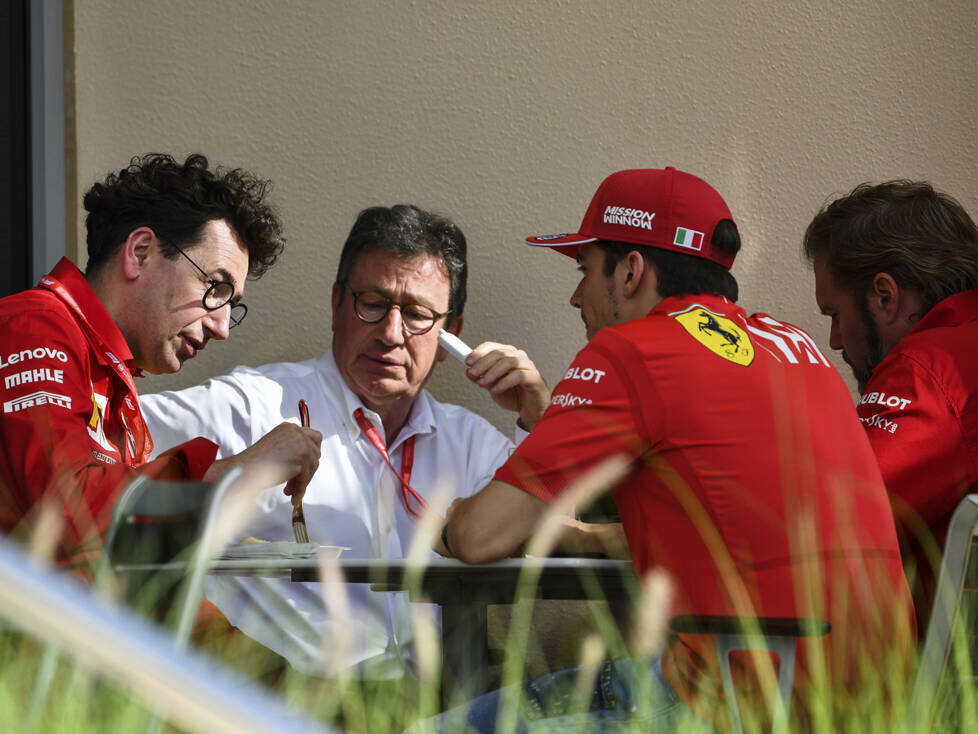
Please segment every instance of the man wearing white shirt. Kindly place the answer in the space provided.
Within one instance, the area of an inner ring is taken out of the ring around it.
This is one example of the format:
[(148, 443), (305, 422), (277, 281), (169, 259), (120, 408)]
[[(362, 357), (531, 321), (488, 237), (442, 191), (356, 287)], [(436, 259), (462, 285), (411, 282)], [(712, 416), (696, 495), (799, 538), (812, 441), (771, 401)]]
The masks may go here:
[[(453, 499), (470, 495), (487, 483), (512, 450), (512, 443), (482, 418), (461, 407), (439, 403), (422, 389), (436, 363), (446, 356), (436, 340), (439, 326), (458, 335), (462, 328), (467, 274), (465, 237), (451, 221), (411, 206), (371, 207), (360, 214), (345, 243), (332, 293), (333, 346), (321, 357), (303, 362), (239, 368), (194, 388), (141, 397), (141, 406), (160, 451), (191, 436), (204, 435), (219, 444), (221, 458), (242, 451), (283, 420), (298, 420), (298, 400), (308, 402), (311, 426), (323, 434), (321, 469), (309, 484), (303, 502), (309, 537), (317, 543), (346, 546), (351, 557), (404, 557), (418, 518), (426, 505), (441, 515)], [(325, 609), (319, 584), (294, 584), (284, 579), (221, 576), (208, 579), (207, 597), (243, 632), (287, 659), (294, 668), (309, 675), (322, 675), (359, 663), (365, 677), (393, 677), (404, 673), (404, 656), (410, 657), (409, 615), (405, 594), (372, 594), (365, 585), (349, 585), (351, 619), (333, 619)], [(502, 406), (519, 413), (519, 426), (529, 430), (549, 403), (549, 391), (525, 353), (508, 346), (488, 343), (479, 345), (467, 359), (467, 374)], [(255, 518), (243, 534), (270, 540), (292, 540), (290, 501), (269, 491), (261, 497)], [(409, 477), (403, 483), (394, 471)]]

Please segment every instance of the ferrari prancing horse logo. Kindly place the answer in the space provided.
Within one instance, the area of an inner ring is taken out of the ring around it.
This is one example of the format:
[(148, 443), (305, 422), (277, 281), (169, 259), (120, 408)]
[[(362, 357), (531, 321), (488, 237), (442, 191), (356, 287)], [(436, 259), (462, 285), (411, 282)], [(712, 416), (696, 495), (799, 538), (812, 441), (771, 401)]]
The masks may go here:
[(707, 310), (703, 306), (695, 305), (681, 313), (672, 314), (690, 335), (711, 351), (729, 361), (745, 366), (751, 365), (754, 357), (754, 349), (747, 332), (735, 324), (732, 320)]

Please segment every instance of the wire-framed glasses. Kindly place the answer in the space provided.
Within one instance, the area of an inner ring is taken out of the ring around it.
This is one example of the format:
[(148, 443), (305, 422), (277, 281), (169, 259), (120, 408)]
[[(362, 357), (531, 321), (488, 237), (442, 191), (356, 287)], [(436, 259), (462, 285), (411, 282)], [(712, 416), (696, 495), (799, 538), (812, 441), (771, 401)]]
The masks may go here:
[[(180, 253), (199, 271), (209, 285), (202, 298), (202, 304), (207, 311), (215, 311), (230, 303), (234, 295), (234, 285), (228, 281), (218, 281), (213, 279), (191, 258), (178, 245), (171, 245)], [(239, 325), (247, 315), (248, 308), (243, 302), (231, 303), (229, 329)]]
[(354, 311), (358, 318), (365, 323), (377, 323), (384, 319), (392, 308), (398, 308), (401, 314), (402, 329), (412, 335), (419, 335), (427, 333), (439, 319), (451, 313), (451, 309), (445, 312), (439, 313), (424, 305), (413, 303), (398, 303), (375, 291), (351, 291), (354, 301)]

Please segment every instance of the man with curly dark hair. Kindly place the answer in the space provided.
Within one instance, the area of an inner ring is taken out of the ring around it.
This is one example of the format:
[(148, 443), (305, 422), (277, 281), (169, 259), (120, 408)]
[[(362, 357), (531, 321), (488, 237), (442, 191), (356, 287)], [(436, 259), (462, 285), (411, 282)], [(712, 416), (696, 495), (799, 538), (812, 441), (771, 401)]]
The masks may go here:
[(65, 257), (33, 288), (0, 301), (0, 531), (17, 536), (31, 535), (41, 505), (55, 505), (65, 526), (56, 553), (60, 563), (83, 568), (99, 553), (115, 499), (138, 473), (166, 479), (214, 480), (232, 466), (260, 461), (272, 464), (287, 493), (299, 498), (318, 464), (320, 433), (289, 424), (280, 425), (240, 455), (215, 463), (217, 446), (202, 438), (191, 440), (150, 462), (153, 443), (140, 409), (134, 378), (142, 372), (173, 373), (214, 339), (225, 339), (248, 311), (242, 301), (246, 277), (259, 278), (276, 260), (284, 245), (279, 219), (265, 199), (269, 183), (239, 169), (210, 169), (204, 155), (192, 154), (182, 163), (165, 154), (146, 154), (93, 186), (84, 196), (89, 259), (84, 275)]

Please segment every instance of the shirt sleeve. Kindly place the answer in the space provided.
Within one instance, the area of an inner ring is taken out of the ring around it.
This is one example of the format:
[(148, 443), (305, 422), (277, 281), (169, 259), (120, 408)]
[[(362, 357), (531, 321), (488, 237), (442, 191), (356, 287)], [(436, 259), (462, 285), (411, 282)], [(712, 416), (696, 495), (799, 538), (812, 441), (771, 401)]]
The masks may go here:
[[(218, 444), (218, 458), (224, 459), (242, 452), (262, 436), (254, 434), (265, 425), (260, 416), (255, 416), (255, 407), (248, 397), (247, 390), (233, 371), (231, 374), (207, 380), (200, 385), (184, 389), (140, 396), (140, 406), (154, 441), (154, 455), (196, 436), (202, 436)], [(281, 391), (281, 387), (271, 384), (255, 389)]]
[(56, 553), (59, 561), (68, 566), (97, 558), (117, 497), (140, 473), (167, 480), (200, 479), (215, 458), (216, 446), (200, 439), (175, 448), (152, 462), (133, 468), (110, 456), (98, 461), (92, 451), (98, 447), (88, 433), (93, 407), (89, 349), (82, 335), (65, 327), (58, 312), (34, 311), (5, 319), (5, 332), (0, 338), (0, 352), (9, 355), (30, 349), (36, 355), (41, 348), (45, 355), (31, 359), (30, 368), (40, 388), (32, 406), (22, 407), (23, 388), (6, 379), (17, 370), (0, 369), (4, 381), (0, 389), (4, 409), (0, 413), (0, 461), (3, 471), (0, 519), (5, 532), (28, 538), (33, 531), (35, 508), (43, 503), (58, 507), (64, 522)]
[(969, 477), (975, 475), (975, 457), (972, 448), (968, 447), (955, 397), (926, 367), (907, 355), (898, 355), (874, 375), (858, 404), (858, 413), (875, 453), (898, 520), (905, 532), (916, 535), (921, 528), (930, 528), (941, 543), (950, 517), (961, 498), (968, 490)]
[(524, 490), (549, 503), (553, 501), (575, 478), (614, 455), (623, 454), (637, 458), (649, 445), (641, 436), (638, 398), (635, 386), (620, 367), (619, 358), (612, 353), (617, 346), (598, 334), (578, 355), (554, 390), (549, 407), (525, 440), (521, 442), (510, 458), (496, 474), (495, 478)]
[(514, 444), (518, 446), (529, 436), (529, 432), (517, 423), (515, 428), (514, 437)]
[(475, 494), (491, 481), (495, 473), (510, 456), (513, 450), (513, 443), (490, 423), (477, 416), (472, 416), (468, 440), (464, 443), (468, 448), (468, 484), (458, 496), (466, 497)]

